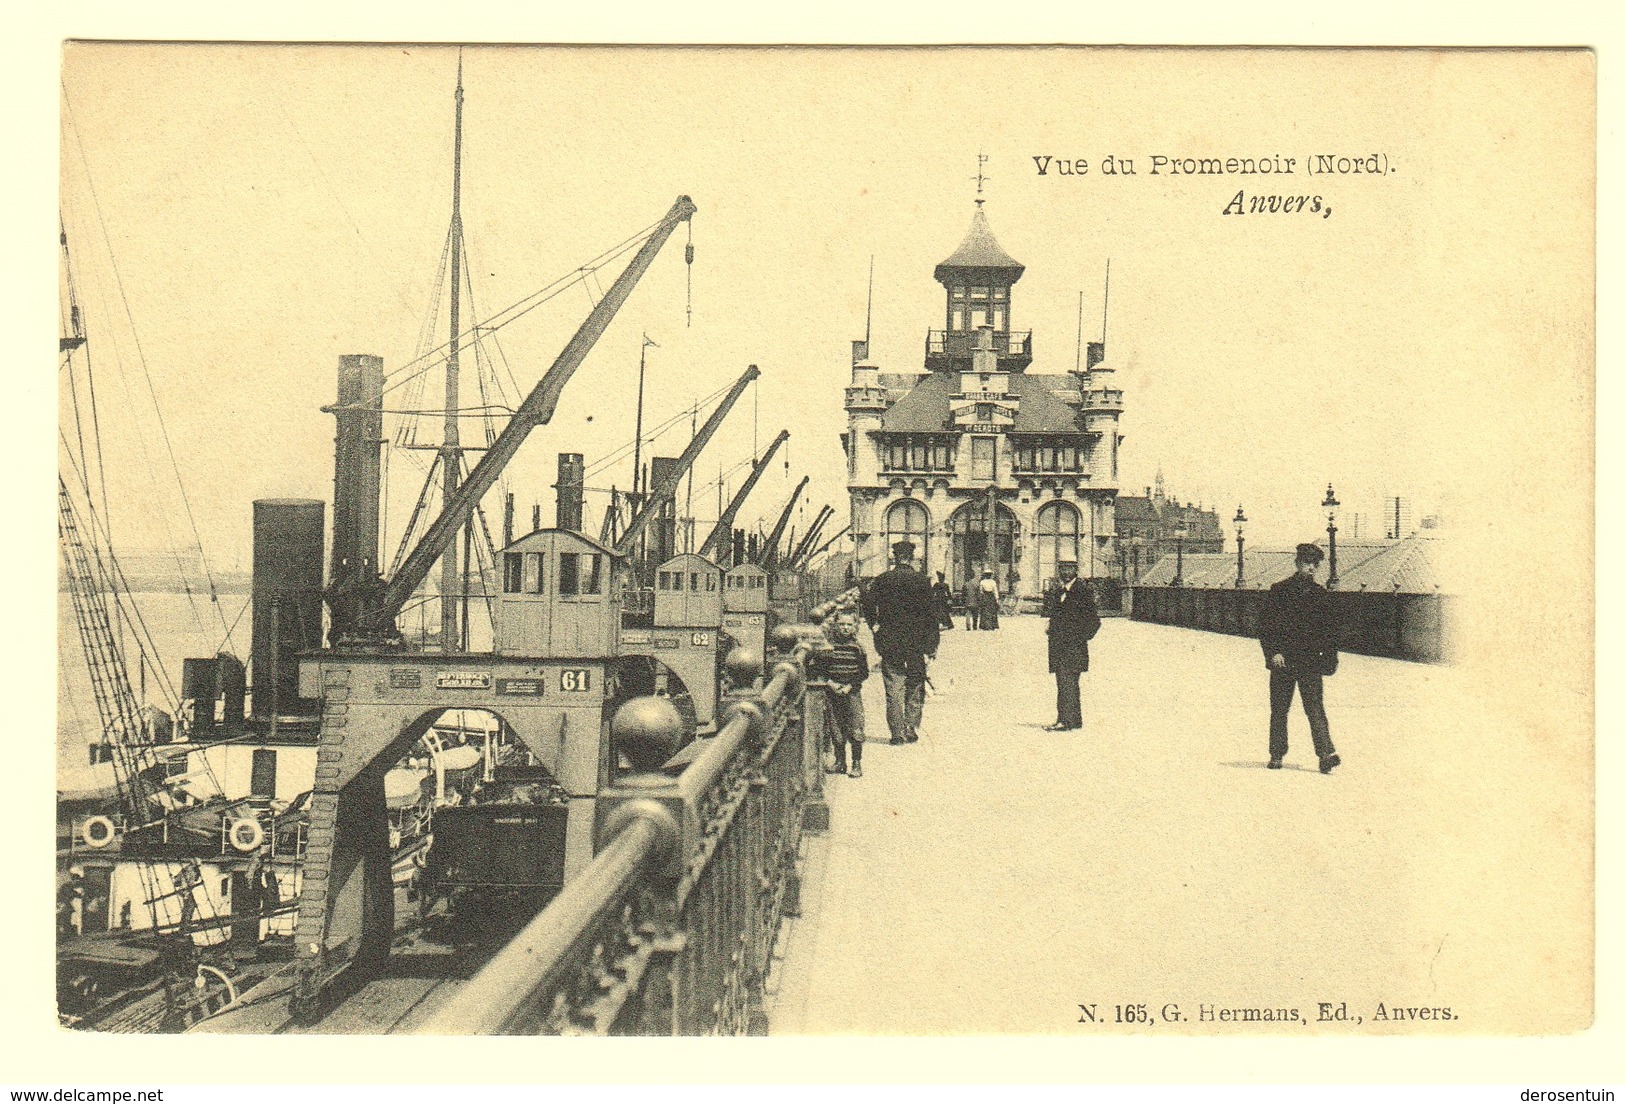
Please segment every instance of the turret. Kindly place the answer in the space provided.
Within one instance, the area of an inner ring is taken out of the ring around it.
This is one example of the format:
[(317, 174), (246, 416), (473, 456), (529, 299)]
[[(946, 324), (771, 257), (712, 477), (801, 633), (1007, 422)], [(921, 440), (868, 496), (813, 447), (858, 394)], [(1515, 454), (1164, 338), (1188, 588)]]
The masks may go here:
[(1023, 371), (1032, 362), (1030, 332), (1011, 332), (1012, 288), (1026, 270), (996, 242), (979, 199), (970, 228), (959, 248), (935, 269), (935, 277), (946, 291), (945, 329), (928, 331), (925, 366), (933, 371), (969, 369), (980, 329), (990, 329), (992, 348), (1003, 371)]
[(870, 434), (879, 430), (888, 404), (887, 391), (879, 383), (879, 369), (867, 357), (867, 342), (853, 341), (854, 352), (850, 386), (846, 389), (846, 409), (848, 416), (848, 432), (845, 443), (848, 461), (848, 482), (863, 484), (878, 481), (879, 459)]
[[(1087, 351), (1086, 370), (1079, 375), (1084, 429), (1092, 435), (1088, 468), (1091, 473), (1091, 486), (1102, 489), (1115, 490), (1118, 482), (1117, 457), (1119, 445), (1119, 418), (1123, 409), (1123, 393), (1115, 381), (1115, 371), (1105, 359), (1104, 342), (1089, 342)], [(1109, 518), (1104, 528), (1111, 532)]]

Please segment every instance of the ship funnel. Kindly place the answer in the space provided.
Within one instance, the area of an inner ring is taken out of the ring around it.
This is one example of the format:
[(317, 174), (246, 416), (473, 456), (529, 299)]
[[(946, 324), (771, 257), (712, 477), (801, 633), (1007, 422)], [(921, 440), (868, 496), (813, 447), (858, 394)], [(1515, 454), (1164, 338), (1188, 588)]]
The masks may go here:
[(298, 654), (320, 648), (322, 640), (322, 598), (325, 504), (319, 500), (278, 499), (253, 502), (252, 689), (252, 715), (256, 721), (269, 721), (274, 717), (309, 717), (318, 714), (317, 700), (298, 698)]
[(382, 358), (358, 353), (339, 358), (337, 403), (329, 409), (336, 417), (333, 537), (329, 579), (333, 617), (332, 633), (335, 640), (348, 636), (366, 619), (368, 600), (377, 594), (380, 576), (378, 560), (382, 430)]
[(581, 531), (583, 526), (584, 470), (584, 454), (574, 453), (558, 453), (558, 474), (556, 486), (556, 528), (577, 532)]

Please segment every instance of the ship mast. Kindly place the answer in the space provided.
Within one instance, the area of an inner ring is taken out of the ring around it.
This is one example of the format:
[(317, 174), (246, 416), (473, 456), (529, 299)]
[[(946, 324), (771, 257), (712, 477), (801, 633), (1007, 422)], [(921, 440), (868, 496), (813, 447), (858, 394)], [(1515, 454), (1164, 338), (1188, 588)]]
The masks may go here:
[[(460, 485), (463, 451), (460, 444), (459, 411), (460, 295), (462, 243), (460, 196), (463, 97), (462, 59), (459, 51), (455, 106), (454, 151), (450, 262), (449, 348), (445, 374), (444, 430), (440, 454), (442, 469), (442, 501), (448, 503), (454, 500)], [(448, 541), (440, 564), (441, 652), (461, 651), (466, 642), (461, 639), (458, 595), (466, 591), (466, 578), (459, 578), (458, 542)]]

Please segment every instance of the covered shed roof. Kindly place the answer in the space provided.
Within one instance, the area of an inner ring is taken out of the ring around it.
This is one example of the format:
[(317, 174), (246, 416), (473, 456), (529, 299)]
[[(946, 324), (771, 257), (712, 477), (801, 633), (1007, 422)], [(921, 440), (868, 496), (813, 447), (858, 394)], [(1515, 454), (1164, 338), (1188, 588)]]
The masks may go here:
[[(1438, 592), (1442, 586), (1431, 552), (1437, 539), (1414, 535), (1400, 541), (1338, 544), (1339, 590), (1415, 594)], [(1183, 557), (1183, 585), (1187, 587), (1232, 588), (1236, 580), (1236, 557), (1234, 553), (1185, 553)], [(1295, 550), (1245, 549), (1246, 588), (1263, 589), (1291, 575), (1295, 569)], [(1176, 555), (1165, 555), (1141, 578), (1141, 586), (1170, 586), (1179, 564)], [(1325, 580), (1326, 570), (1323, 566), (1320, 579)]]

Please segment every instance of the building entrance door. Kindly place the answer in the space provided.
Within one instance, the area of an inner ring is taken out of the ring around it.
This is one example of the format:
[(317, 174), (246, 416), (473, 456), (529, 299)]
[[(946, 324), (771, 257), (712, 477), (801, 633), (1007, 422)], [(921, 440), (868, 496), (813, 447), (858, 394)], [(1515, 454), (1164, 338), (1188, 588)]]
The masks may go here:
[(1010, 509), (1000, 504), (994, 505), (985, 497), (961, 505), (949, 518), (946, 527), (950, 542), (950, 585), (961, 591), (975, 584), (984, 568), (992, 568), (1002, 595), (1014, 593), (1018, 580), (1015, 550), (1019, 547), (1019, 525)]

